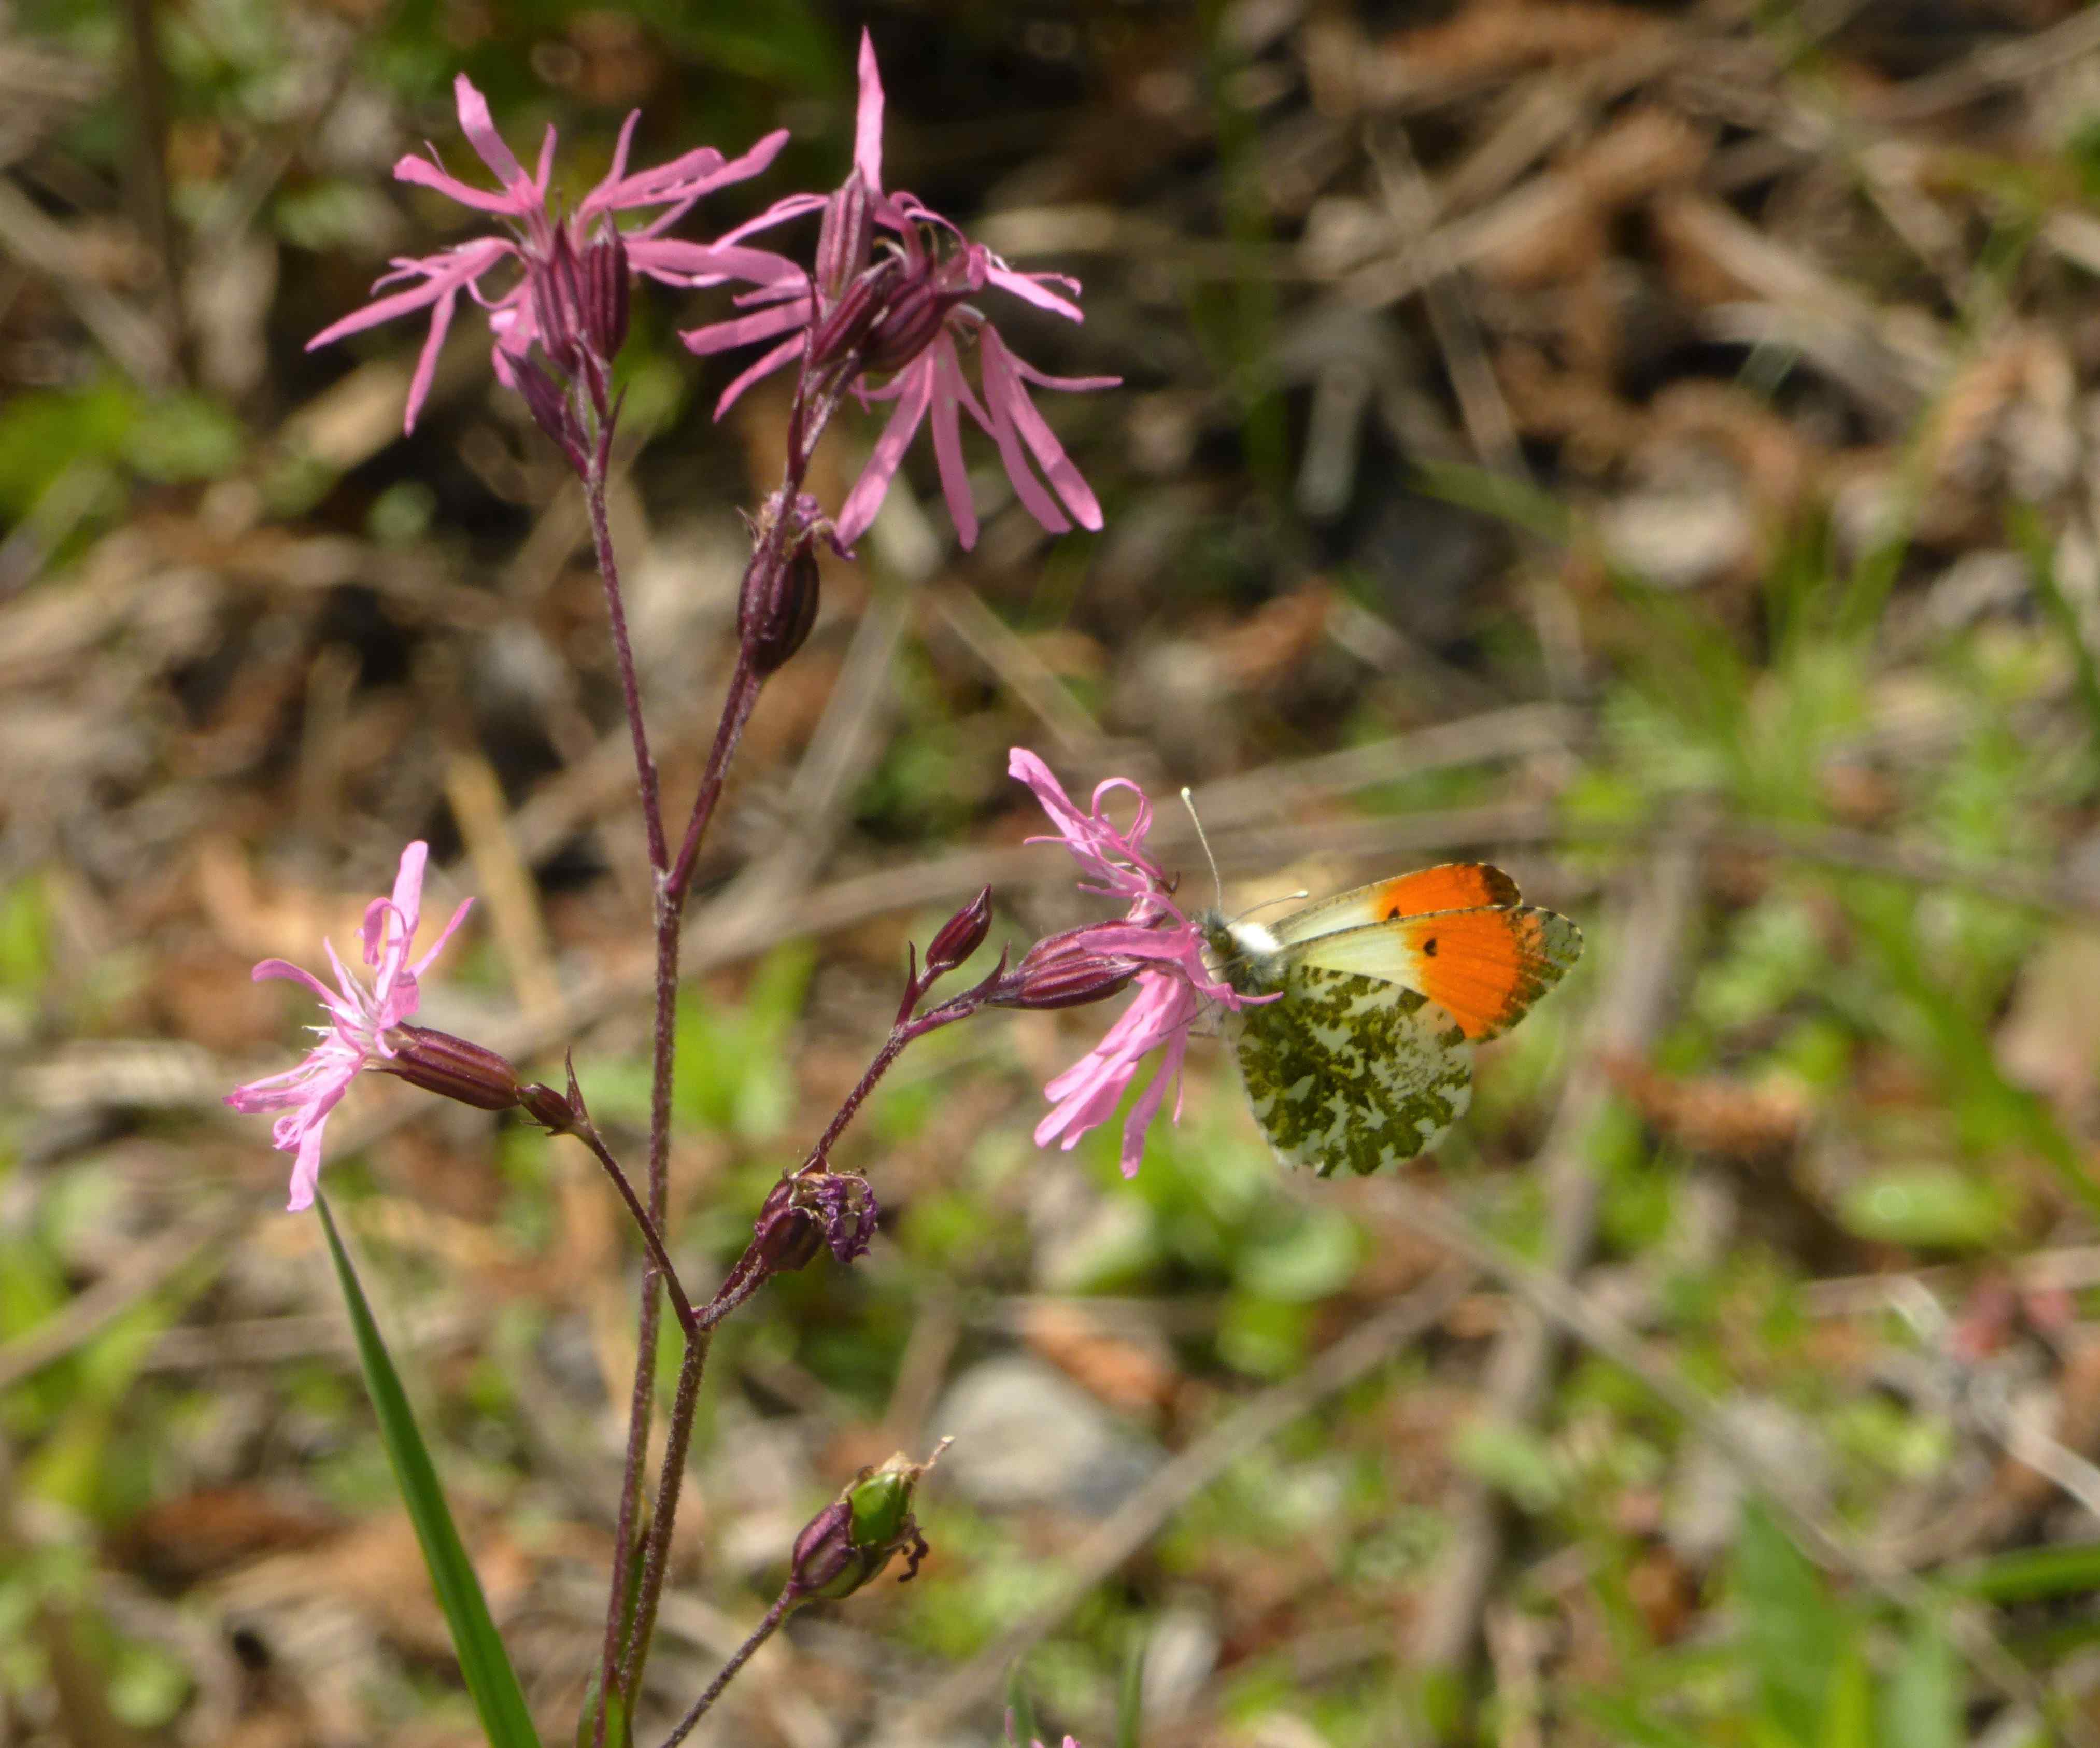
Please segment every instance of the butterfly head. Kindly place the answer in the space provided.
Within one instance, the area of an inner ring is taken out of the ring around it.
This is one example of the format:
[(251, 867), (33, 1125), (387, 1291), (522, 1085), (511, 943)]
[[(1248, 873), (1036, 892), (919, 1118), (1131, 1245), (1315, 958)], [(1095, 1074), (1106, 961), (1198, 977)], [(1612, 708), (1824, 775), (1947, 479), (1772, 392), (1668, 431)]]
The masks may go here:
[(1207, 961), (1216, 978), (1243, 995), (1259, 994), (1274, 988), (1281, 964), (1282, 946), (1273, 932), (1258, 922), (1227, 917), (1220, 909), (1201, 911), (1196, 920), (1204, 942)]

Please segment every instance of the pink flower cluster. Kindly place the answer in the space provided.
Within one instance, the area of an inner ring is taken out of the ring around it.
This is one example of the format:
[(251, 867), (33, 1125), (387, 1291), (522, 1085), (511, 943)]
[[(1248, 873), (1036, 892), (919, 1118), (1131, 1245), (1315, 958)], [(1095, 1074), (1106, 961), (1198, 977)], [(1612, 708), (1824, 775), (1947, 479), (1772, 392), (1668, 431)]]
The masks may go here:
[[(706, 245), (662, 236), (704, 196), (766, 170), (789, 137), (785, 130), (774, 130), (733, 161), (712, 147), (699, 148), (653, 169), (628, 175), (625, 166), (639, 112), (631, 112), (623, 126), (609, 172), (567, 218), (550, 215), (548, 202), (556, 130), (547, 128), (534, 172), (528, 175), (494, 126), (485, 98), (462, 73), (454, 82), (461, 130), (501, 187), (492, 193), (447, 174), (432, 148), (430, 161), (406, 155), (395, 166), (395, 179), (433, 189), (470, 208), (512, 222), (514, 235), (480, 238), (421, 258), (397, 258), (373, 289), (406, 280), (417, 282), (382, 298), (325, 328), (307, 342), (307, 351), (417, 310), (430, 310), (430, 326), (411, 383), (404, 426), (411, 431), (434, 378), (438, 356), (463, 291), (488, 312), (493, 369), (506, 386), (516, 387), (513, 361), (524, 358), (538, 333), (533, 278), (551, 260), (556, 226), (566, 226), (579, 254), (600, 226), (611, 227), (616, 213), (650, 207), (667, 209), (621, 239), (632, 270), (667, 284), (686, 287), (714, 285), (731, 279), (770, 278), (796, 271), (782, 257), (723, 243)], [(508, 261), (523, 269), (515, 285), (492, 297), (482, 288), (483, 277)]]
[[(870, 526), (920, 425), (929, 423), (942, 487), (964, 547), (973, 545), (980, 526), (960, 446), (963, 413), (992, 439), (1021, 503), (1052, 533), (1103, 525), (1099, 503), (1030, 397), (1030, 386), (1082, 391), (1114, 386), (1119, 378), (1051, 377), (1016, 356), (989, 320), (966, 300), (989, 287), (1077, 323), (1079, 284), (1065, 276), (1018, 271), (909, 194), (882, 188), (883, 92), (871, 42), (862, 33), (854, 170), (834, 195), (794, 194), (711, 244), (664, 236), (706, 195), (766, 170), (788, 136), (776, 130), (734, 161), (707, 146), (631, 175), (625, 166), (639, 112), (627, 117), (609, 174), (565, 217), (549, 210), (549, 182), (556, 135), (550, 126), (529, 174), (494, 127), (485, 98), (462, 73), (454, 85), (461, 130), (501, 187), (492, 192), (448, 174), (436, 157), (404, 157), (394, 174), (508, 223), (509, 234), (476, 238), (426, 256), (397, 258), (373, 289), (402, 285), (314, 335), (308, 349), (426, 309), (430, 323), (408, 393), (404, 428), (412, 430), (430, 390), (440, 350), (464, 294), (488, 311), (496, 375), (514, 391), (535, 341), (558, 351), (544, 316), (572, 295), (555, 283), (592, 248), (617, 241), (629, 271), (685, 289), (737, 281), (755, 287), (740, 300), (748, 313), (686, 331), (686, 345), (704, 356), (761, 340), (775, 343), (722, 392), (717, 417), (753, 382), (799, 356), (813, 368), (812, 342), (849, 288), (863, 315), (849, 387), (863, 402), (893, 402), (895, 409), (834, 520), (838, 542), (847, 546)], [(788, 260), (743, 240), (801, 214), (835, 212), (843, 201), (861, 216), (846, 285), (828, 285)], [(661, 209), (634, 230), (619, 230), (615, 215), (642, 209)], [(514, 284), (492, 292), (483, 282), (506, 264), (519, 270)], [(977, 354), (977, 387), (964, 365), (966, 349)], [(878, 227), (888, 239), (871, 257), (867, 243)]]
[[(1057, 828), (1057, 836), (1030, 841), (1062, 841), (1081, 867), (1081, 889), (1129, 901), (1123, 921), (1090, 925), (1081, 933), (1096, 952), (1139, 962), (1136, 996), (1097, 1045), (1044, 1088), (1053, 1107), (1034, 1132), (1037, 1145), (1074, 1147), (1083, 1135), (1110, 1118), (1148, 1054), (1159, 1052), (1159, 1068), (1126, 1118), (1120, 1155), (1123, 1174), (1134, 1176), (1142, 1156), (1145, 1134), (1173, 1086), (1178, 1120), (1180, 1075), (1190, 1026), (1208, 1002), (1234, 1010), (1252, 1000), (1212, 976), (1205, 961), (1201, 929), (1173, 903), (1167, 876), (1143, 847), (1153, 819), (1149, 799), (1128, 779), (1110, 779), (1096, 787), (1089, 811), (1080, 811), (1041, 759), (1025, 748), (1010, 750), (1009, 775), (1029, 786)], [(1126, 789), (1136, 800), (1132, 824), (1119, 828), (1104, 811), (1105, 798)]]
[[(860, 47), (854, 168), (843, 196), (866, 202), (869, 220), (893, 235), (900, 254), (862, 270), (887, 276), (893, 313), (924, 307), (930, 294), (941, 305), (929, 329), (882, 387), (857, 386), (862, 401), (895, 402), (895, 411), (835, 519), (840, 542), (849, 545), (871, 523), (920, 425), (929, 420), (942, 486), (963, 546), (973, 546), (979, 527), (961, 452), (959, 413), (964, 410), (994, 440), (1017, 497), (1045, 529), (1064, 533), (1073, 522), (1095, 531), (1103, 526), (1098, 502), (1027, 395), (1027, 384), (1078, 392), (1116, 386), (1118, 377), (1059, 378), (1043, 374), (1013, 355), (990, 321), (962, 299), (988, 285), (1077, 323), (1079, 284), (1066, 276), (1019, 271), (907, 192), (884, 190), (881, 140), (885, 95), (871, 42), (864, 30)], [(730, 383), (716, 408), (718, 418), (748, 386), (804, 353), (831, 300), (849, 294), (798, 272), (748, 294), (739, 302), (757, 312), (692, 329), (682, 338), (702, 355), (769, 339), (778, 342)], [(723, 239), (729, 243), (828, 206), (840, 197), (802, 194), (787, 197)], [(983, 399), (971, 390), (959, 347), (975, 343)]]
[(329, 941), (322, 942), (338, 985), (333, 991), (304, 969), (280, 959), (267, 959), (254, 967), (254, 979), (285, 978), (302, 983), (320, 1000), (327, 1023), (314, 1028), (321, 1040), (295, 1068), (237, 1087), (224, 1101), (244, 1115), (282, 1110), (271, 1131), (275, 1147), (297, 1154), (288, 1207), (296, 1212), (312, 1204), (320, 1165), (324, 1130), (329, 1115), (360, 1071), (383, 1064), (396, 1053), (387, 1035), (418, 1010), (420, 978), (463, 920), (473, 901), (463, 901), (430, 948), (412, 961), (409, 956), (420, 919), (420, 902), (428, 849), (420, 840), (405, 846), (390, 898), (375, 898), (367, 908), (360, 932), (369, 980), (346, 966)]

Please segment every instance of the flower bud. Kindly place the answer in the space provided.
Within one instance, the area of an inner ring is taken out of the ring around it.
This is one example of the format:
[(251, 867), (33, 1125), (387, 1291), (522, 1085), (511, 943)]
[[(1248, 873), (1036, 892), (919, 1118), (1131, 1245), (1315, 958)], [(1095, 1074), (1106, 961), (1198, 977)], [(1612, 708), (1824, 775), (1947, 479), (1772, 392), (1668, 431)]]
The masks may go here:
[(566, 225), (557, 225), (545, 258), (526, 259), (525, 271), (540, 342), (561, 377), (574, 377), (580, 364), (580, 346), (584, 338), (581, 321), (581, 284), (576, 252)]
[(551, 1087), (537, 1082), (523, 1084), (518, 1090), (518, 1104), (534, 1121), (541, 1124), (551, 1135), (574, 1134), (584, 1131), (588, 1120), (567, 1098)]
[(754, 1223), (753, 1256), (766, 1273), (792, 1272), (806, 1265), (827, 1243), (839, 1263), (845, 1265), (866, 1253), (880, 1216), (879, 1203), (866, 1180), (854, 1174), (804, 1169), (788, 1174), (774, 1185)]
[(823, 1224), (810, 1208), (796, 1201), (800, 1180), (792, 1175), (774, 1184), (754, 1223), (753, 1249), (757, 1260), (768, 1273), (799, 1270), (814, 1260), (824, 1242)]
[(761, 536), (745, 574), (739, 605), (739, 633), (755, 670), (761, 677), (772, 673), (796, 653), (812, 629), (819, 604), (820, 577), (814, 546), (823, 513), (813, 497), (798, 495), (791, 510), (774, 512), (792, 515), (796, 524), (783, 554), (775, 560), (774, 543)]
[(898, 1552), (909, 1549), (903, 1582), (913, 1578), (929, 1550), (911, 1511), (916, 1486), (951, 1441), (943, 1438), (925, 1463), (913, 1463), (899, 1452), (880, 1465), (866, 1468), (796, 1537), (788, 1588), (796, 1605), (810, 1600), (841, 1600), (880, 1574)]
[(536, 424), (569, 455), (573, 462), (580, 453), (576, 422), (567, 392), (533, 356), (528, 355), (510, 359), (514, 383)]
[(630, 267), (624, 239), (616, 227), (608, 226), (607, 233), (586, 246), (581, 258), (580, 280), (581, 326), (586, 343), (598, 360), (609, 363), (619, 354), (628, 333), (630, 313)]
[(988, 885), (968, 903), (946, 921), (929, 945), (924, 954), (924, 973), (929, 981), (961, 966), (978, 948), (988, 935), (991, 918), (991, 891)]
[(867, 342), (867, 369), (893, 371), (911, 361), (933, 342), (954, 307), (984, 289), (990, 257), (981, 245), (972, 244), (937, 263), (922, 253), (915, 252), (910, 272), (876, 322)]
[(394, 1053), (371, 1065), (433, 1092), (485, 1110), (503, 1110), (519, 1105), (523, 1092), (512, 1065), (497, 1053), (448, 1034), (402, 1022), (390, 1029), (386, 1037)]
[(810, 367), (815, 370), (839, 361), (862, 345), (871, 326), (884, 313), (902, 269), (901, 261), (889, 256), (854, 277), (828, 309), (821, 310), (810, 333)]
[(1091, 943), (1098, 925), (1085, 925), (1039, 941), (1013, 969), (994, 983), (986, 998), (993, 1005), (1026, 1009), (1060, 1009), (1105, 1000), (1122, 991), (1142, 968), (1143, 962), (1127, 956), (1104, 951)]
[(825, 204), (814, 263), (814, 280), (820, 301), (836, 301), (868, 264), (873, 236), (873, 196), (857, 167)]

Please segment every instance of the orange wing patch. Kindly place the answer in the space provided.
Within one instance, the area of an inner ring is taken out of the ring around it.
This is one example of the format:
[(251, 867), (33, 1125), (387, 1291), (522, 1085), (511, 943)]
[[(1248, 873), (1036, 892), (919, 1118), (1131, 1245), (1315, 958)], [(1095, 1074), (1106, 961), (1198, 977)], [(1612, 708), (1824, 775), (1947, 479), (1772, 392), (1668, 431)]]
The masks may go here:
[(1480, 863), (1451, 863), (1418, 871), (1384, 881), (1371, 889), (1377, 920), (1423, 916), (1436, 912), (1514, 906), (1520, 901), (1519, 888), (1511, 878), (1498, 868)]
[(1531, 909), (1476, 909), (1394, 923), (1413, 956), (1414, 987), (1456, 1019), (1468, 1040), (1481, 1040), (1508, 1029), (1572, 965), (1580, 951), (1582, 937), (1573, 924), (1553, 912)]

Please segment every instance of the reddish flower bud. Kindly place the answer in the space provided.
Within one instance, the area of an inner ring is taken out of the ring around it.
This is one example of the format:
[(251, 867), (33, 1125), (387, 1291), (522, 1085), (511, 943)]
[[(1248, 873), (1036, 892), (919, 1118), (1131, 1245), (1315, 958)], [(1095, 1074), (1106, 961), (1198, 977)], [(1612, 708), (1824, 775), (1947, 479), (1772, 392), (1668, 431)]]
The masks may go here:
[(554, 227), (545, 258), (527, 261), (525, 272), (540, 343), (561, 377), (573, 377), (582, 361), (581, 285), (576, 255), (566, 225)]
[(502, 1110), (519, 1105), (523, 1091), (512, 1064), (496, 1052), (443, 1032), (404, 1023), (391, 1028), (386, 1036), (394, 1054), (374, 1061), (372, 1066), (437, 1094), (486, 1110)]
[(628, 333), (630, 314), (630, 265), (626, 245), (616, 227), (607, 226), (607, 233), (587, 246), (583, 254), (580, 278), (582, 328), (585, 339), (598, 360), (609, 364), (620, 351)]
[(991, 891), (988, 885), (968, 903), (945, 922), (925, 950), (924, 972), (929, 981), (961, 966), (978, 948), (988, 935), (991, 918)]
[(1014, 969), (998, 980), (986, 997), (993, 1005), (1031, 1009), (1065, 1008), (1107, 999), (1122, 991), (1143, 967), (1143, 962), (1124, 955), (1105, 952), (1092, 944), (1098, 925), (1083, 926), (1038, 941)]
[(514, 382), (536, 424), (561, 448), (579, 474), (585, 470), (585, 457), (580, 429), (569, 394), (532, 355), (513, 358), (510, 362)]
[(972, 245), (937, 265), (924, 267), (904, 282), (876, 321), (867, 341), (867, 368), (879, 370), (896, 370), (910, 363), (929, 346), (956, 305), (982, 290), (986, 282), (988, 254), (979, 245)]
[(768, 1195), (754, 1224), (753, 1250), (758, 1264), (769, 1273), (800, 1270), (814, 1259), (823, 1245), (825, 1234), (821, 1219), (796, 1199), (799, 1180), (791, 1176), (776, 1183)]
[(754, 1225), (753, 1255), (766, 1273), (790, 1272), (805, 1267), (827, 1243), (842, 1265), (866, 1253), (879, 1217), (879, 1204), (867, 1181), (854, 1174), (818, 1171), (799, 1171), (779, 1180), (770, 1193)]
[(799, 650), (814, 625), (819, 603), (820, 577), (814, 549), (817, 532), (823, 522), (822, 510), (813, 497), (799, 495), (790, 514), (797, 524), (780, 558), (772, 542), (761, 536), (746, 572), (739, 604), (739, 633), (756, 672), (763, 677), (775, 671)]
[(950, 1442), (944, 1439), (924, 1463), (913, 1463), (899, 1452), (880, 1465), (865, 1468), (797, 1536), (792, 1556), (788, 1591), (796, 1605), (812, 1600), (840, 1600), (880, 1575), (898, 1552), (909, 1550), (902, 1582), (914, 1578), (929, 1550), (911, 1510), (916, 1486)]
[(819, 315), (813, 324), (810, 342), (813, 369), (841, 360), (863, 344), (873, 324), (884, 315), (902, 269), (901, 261), (892, 255), (860, 274), (848, 285), (836, 302)]
[(840, 298), (849, 285), (867, 267), (874, 232), (872, 193), (857, 168), (827, 202), (820, 227), (814, 265), (814, 278), (818, 298), (828, 301)]
[(582, 1132), (589, 1120), (567, 1097), (543, 1083), (530, 1083), (519, 1087), (518, 1105), (553, 1136)]

